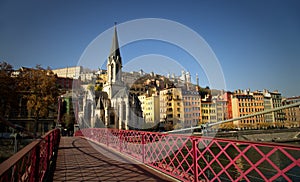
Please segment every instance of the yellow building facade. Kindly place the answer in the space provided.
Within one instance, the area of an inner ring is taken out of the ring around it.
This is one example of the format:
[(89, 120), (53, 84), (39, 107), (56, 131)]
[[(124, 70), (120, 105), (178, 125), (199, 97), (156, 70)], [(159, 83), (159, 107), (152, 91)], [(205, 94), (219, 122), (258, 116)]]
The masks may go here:
[(199, 124), (201, 124), (210, 123), (213, 118), (214, 121), (215, 113), (215, 109), (211, 109), (212, 107), (212, 102), (209, 100), (202, 100), (201, 103), (201, 120)]
[[(255, 111), (255, 100), (253, 96), (254, 95), (251, 95), (249, 91), (244, 91), (237, 90), (232, 96), (232, 110), (233, 118), (244, 116), (251, 114)], [(247, 118), (242, 120), (234, 121), (233, 123), (237, 129), (251, 129), (255, 124), (256, 123), (255, 118)]]
[(159, 105), (160, 103), (159, 96), (153, 94), (152, 96), (148, 96), (144, 95), (138, 96), (139, 100), (140, 100), (143, 113), (143, 117), (145, 122), (148, 123), (158, 123), (160, 120), (160, 114)]
[(184, 120), (184, 111), (182, 95), (182, 89), (180, 88), (169, 88), (167, 89), (162, 90), (159, 92), (160, 104), (160, 121), (166, 124), (171, 124), (174, 128), (177, 124), (177, 126), (182, 127), (182, 124)]

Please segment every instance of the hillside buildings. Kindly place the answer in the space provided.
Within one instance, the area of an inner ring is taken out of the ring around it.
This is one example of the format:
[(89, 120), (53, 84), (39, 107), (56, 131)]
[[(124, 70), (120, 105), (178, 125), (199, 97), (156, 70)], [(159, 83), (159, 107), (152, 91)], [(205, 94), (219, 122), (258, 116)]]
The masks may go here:
[[(250, 90), (240, 91), (242, 90), (238, 90), (233, 93), (231, 103), (232, 101), (232, 108), (233, 118), (238, 117), (245, 116), (253, 113), (276, 108), (282, 106), (282, 100), (281, 95), (278, 91), (272, 92), (265, 90), (261, 92), (257, 91), (251, 93)], [(284, 127), (285, 115), (282, 110), (281, 111), (273, 112), (249, 118), (236, 121), (234, 123), (238, 128), (249, 129), (253, 129), (271, 127)]]
[[(106, 70), (90, 71), (79, 66), (56, 69), (52, 71), (56, 74), (56, 85), (64, 94), (59, 98), (61, 103), (65, 102), (66, 113), (59, 112), (57, 118), (58, 122), (62, 120), (74, 120), (79, 124), (81, 128), (88, 127), (104, 127), (122, 129), (148, 129), (157, 126), (164, 127), (164, 130), (176, 129), (193, 127), (208, 123), (213, 123), (230, 119), (249, 115), (255, 113), (269, 110), (300, 101), (300, 97), (282, 98), (281, 94), (277, 91), (271, 92), (267, 90), (258, 91), (242, 90), (237, 90), (233, 92), (213, 90), (213, 91), (199, 87), (199, 79), (196, 74), (196, 84), (191, 83), (191, 73), (182, 70), (181, 75), (177, 76), (173, 74), (165, 76), (159, 75), (155, 73), (146, 73), (142, 70), (135, 72), (122, 72), (122, 59), (119, 47), (117, 31), (115, 26), (111, 48), (107, 61)], [(219, 125), (220, 129), (260, 129), (290, 127), (300, 127), (300, 111), (299, 107), (295, 107), (287, 109), (237, 120), (233, 122)], [(18, 98), (18, 103), (19, 107), (10, 111), (15, 118), (20, 117), (30, 116), (30, 112), (26, 110), (26, 102), (23, 98)], [(22, 70), (12, 72), (12, 77), (16, 77), (20, 74)], [(52, 113), (49, 117), (53, 120), (56, 115)], [(74, 112), (75, 118), (70, 117)], [(24, 67), (20, 69), (29, 69)]]
[(59, 77), (67, 78), (78, 79), (80, 75), (83, 71), (83, 70), (82, 66), (73, 66), (75, 67), (70, 67), (55, 69), (52, 70), (54, 74), (55, 74)]
[[(82, 95), (82, 109), (79, 113), (79, 121), (82, 127), (106, 127), (122, 129), (147, 129), (148, 126), (161, 125), (167, 130), (185, 128), (197, 126), (208, 123), (213, 123), (243, 116), (280, 107), (290, 103), (297, 102), (300, 98), (293, 98), (283, 99), (281, 95), (278, 91), (271, 92), (267, 90), (259, 91), (241, 90), (237, 90), (233, 92), (225, 91), (214, 91), (212, 96), (210, 91), (206, 93), (198, 84), (200, 80), (196, 74), (196, 84), (191, 83), (191, 76), (189, 72), (182, 71), (180, 76), (171, 75), (163, 76), (152, 73), (146, 73), (141, 70), (136, 72), (122, 72), (122, 58), (120, 52), (116, 27), (115, 26), (112, 44), (107, 63), (107, 70), (100, 70), (95, 73), (96, 77), (89, 77), (90, 80), (94, 80), (96, 90), (94, 90), (85, 85), (85, 91)], [(226, 129), (259, 129), (289, 127), (299, 127), (299, 108), (291, 108), (291, 109), (273, 112), (248, 118), (237, 120), (233, 122), (220, 125), (219, 128)], [(66, 71), (61, 74), (67, 74)]]
[[(300, 127), (300, 107), (293, 107), (285, 110), (284, 111), (286, 119), (284, 123), (285, 123), (285, 127), (289, 127), (287, 128), (294, 127)], [(282, 99), (282, 104), (284, 105), (288, 105), (293, 103), (300, 102), (300, 96), (296, 97), (293, 97)]]

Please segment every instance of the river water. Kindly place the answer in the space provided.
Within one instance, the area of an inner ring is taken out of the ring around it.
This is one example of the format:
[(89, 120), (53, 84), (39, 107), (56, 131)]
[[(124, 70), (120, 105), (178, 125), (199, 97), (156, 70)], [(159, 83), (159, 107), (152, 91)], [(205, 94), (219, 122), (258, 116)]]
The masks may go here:
[[(265, 181), (259, 173), (260, 172), (268, 179), (277, 174), (276, 166), (277, 168), (282, 170), (293, 162), (282, 152), (278, 150), (266, 158), (270, 160), (265, 160), (257, 166), (258, 173), (255, 169), (250, 169), (263, 157), (257, 150), (251, 147), (246, 153), (245, 151), (245, 156), (241, 156), (237, 158), (240, 153), (235, 147), (231, 146), (227, 148), (226, 153), (228, 154), (229, 158), (224, 154), (221, 154), (218, 159), (222, 166), (218, 162), (214, 161), (211, 166), (212, 170), (216, 173), (219, 173), (223, 167), (228, 166), (231, 160), (228, 158), (235, 159), (235, 165), (231, 165), (226, 170), (230, 176), (234, 179), (239, 178), (241, 171), (244, 173), (249, 170), (250, 172), (245, 176), (251, 181)], [(296, 166), (290, 170), (285, 172), (285, 175), (293, 181), (300, 181), (300, 167)], [(289, 150), (284, 150), (296, 159), (300, 159), (300, 155), (299, 151)], [(257, 147), (263, 154), (267, 155), (274, 147)], [(203, 156), (204, 156), (207, 161), (213, 161), (213, 155), (209, 152), (205, 152)], [(210, 168), (204, 172), (207, 177), (211, 180), (214, 176)], [(201, 169), (204, 169), (207, 164), (201, 157), (198, 163)], [(215, 156), (221, 151), (218, 147), (212, 147), (211, 151)], [(229, 177), (224, 173), (219, 177), (223, 181), (231, 181)], [(246, 150), (247, 145), (241, 145), (237, 147), (242, 151)], [(281, 175), (276, 181), (286, 181)], [(276, 167), (274, 168), (271, 163), (273, 163)], [(200, 179), (204, 179), (204, 176), (200, 177)], [(246, 181), (244, 178), (240, 181)]]

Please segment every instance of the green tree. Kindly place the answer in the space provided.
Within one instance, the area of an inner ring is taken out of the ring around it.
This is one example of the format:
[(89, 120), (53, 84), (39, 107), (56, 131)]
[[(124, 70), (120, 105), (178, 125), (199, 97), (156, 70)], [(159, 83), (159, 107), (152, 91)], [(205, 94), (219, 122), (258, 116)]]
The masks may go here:
[(15, 78), (11, 76), (13, 69), (12, 65), (8, 64), (8, 63), (3, 61), (3, 62), (0, 63), (0, 115), (6, 117), (8, 117), (10, 113), (9, 112), (14, 108), (16, 108), (17, 104), (16, 85)]
[(96, 85), (94, 89), (96, 90), (94, 91), (102, 91), (103, 87), (99, 85)]
[(75, 117), (74, 112), (72, 113), (65, 113), (62, 118), (62, 122), (63, 126), (66, 126), (64, 127), (68, 128), (68, 130), (72, 130), (73, 127), (75, 122)]
[(165, 131), (170, 131), (174, 129), (174, 127), (172, 123), (173, 122), (166, 122), (164, 126)]
[(95, 85), (93, 84), (89, 84), (87, 87), (88, 90), (93, 91), (95, 90)]
[(20, 70), (20, 73), (18, 79), (18, 85), (21, 93), (23, 91), (23, 96), (27, 101), (27, 109), (31, 115), (31, 116), (35, 121), (35, 132), (39, 131), (38, 130), (38, 123), (40, 118), (47, 117), (50, 111), (54, 111), (55, 109), (54, 107), (58, 97), (59, 93), (56, 83), (56, 78), (52, 71), (48, 68), (49, 69), (44, 69), (38, 65), (37, 65), (35, 69), (31, 69), (25, 68)]
[(184, 127), (184, 126), (183, 122), (179, 122), (175, 124), (173, 128), (176, 130), (183, 129)]

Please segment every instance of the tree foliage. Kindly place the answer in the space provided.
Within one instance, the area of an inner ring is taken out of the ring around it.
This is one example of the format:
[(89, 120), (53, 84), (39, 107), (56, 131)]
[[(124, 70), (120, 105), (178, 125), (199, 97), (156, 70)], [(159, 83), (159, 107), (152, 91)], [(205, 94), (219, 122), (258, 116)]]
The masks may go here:
[(9, 111), (17, 105), (16, 92), (16, 79), (11, 76), (13, 69), (12, 65), (11, 65), (6, 62), (1, 62), (0, 65), (0, 115), (3, 116), (7, 116), (9, 115)]
[(102, 91), (103, 89), (103, 87), (99, 85), (96, 85), (94, 89), (96, 91)]
[(56, 78), (53, 72), (49, 69), (44, 69), (38, 65), (37, 65), (35, 69), (24, 68), (20, 70), (18, 86), (21, 92), (23, 92), (23, 96), (27, 101), (27, 109), (35, 120), (37, 122), (40, 118), (48, 116), (50, 110), (54, 110), (54, 105), (57, 101), (58, 96), (59, 94), (58, 89), (56, 83)]
[(87, 87), (88, 90), (93, 91), (95, 90), (95, 85), (93, 84), (89, 84)]
[(236, 126), (232, 123), (234, 122), (227, 122), (229, 123), (224, 123), (220, 125), (220, 127), (221, 129), (230, 130), (236, 129)]
[(164, 127), (165, 131), (170, 131), (174, 129), (174, 127), (172, 123), (170, 122), (166, 122), (168, 123), (165, 123)]
[(175, 124), (174, 127), (175, 130), (182, 129), (184, 128), (184, 126), (183, 122), (179, 122)]
[(205, 88), (201, 88), (203, 87), (198, 86), (198, 92), (201, 97), (201, 98), (205, 98), (206, 95), (211, 94), (211, 91), (209, 87), (208, 86)]
[(62, 123), (65, 127), (72, 128), (74, 124), (75, 120), (75, 116), (74, 113), (64, 113), (64, 114), (62, 118)]

